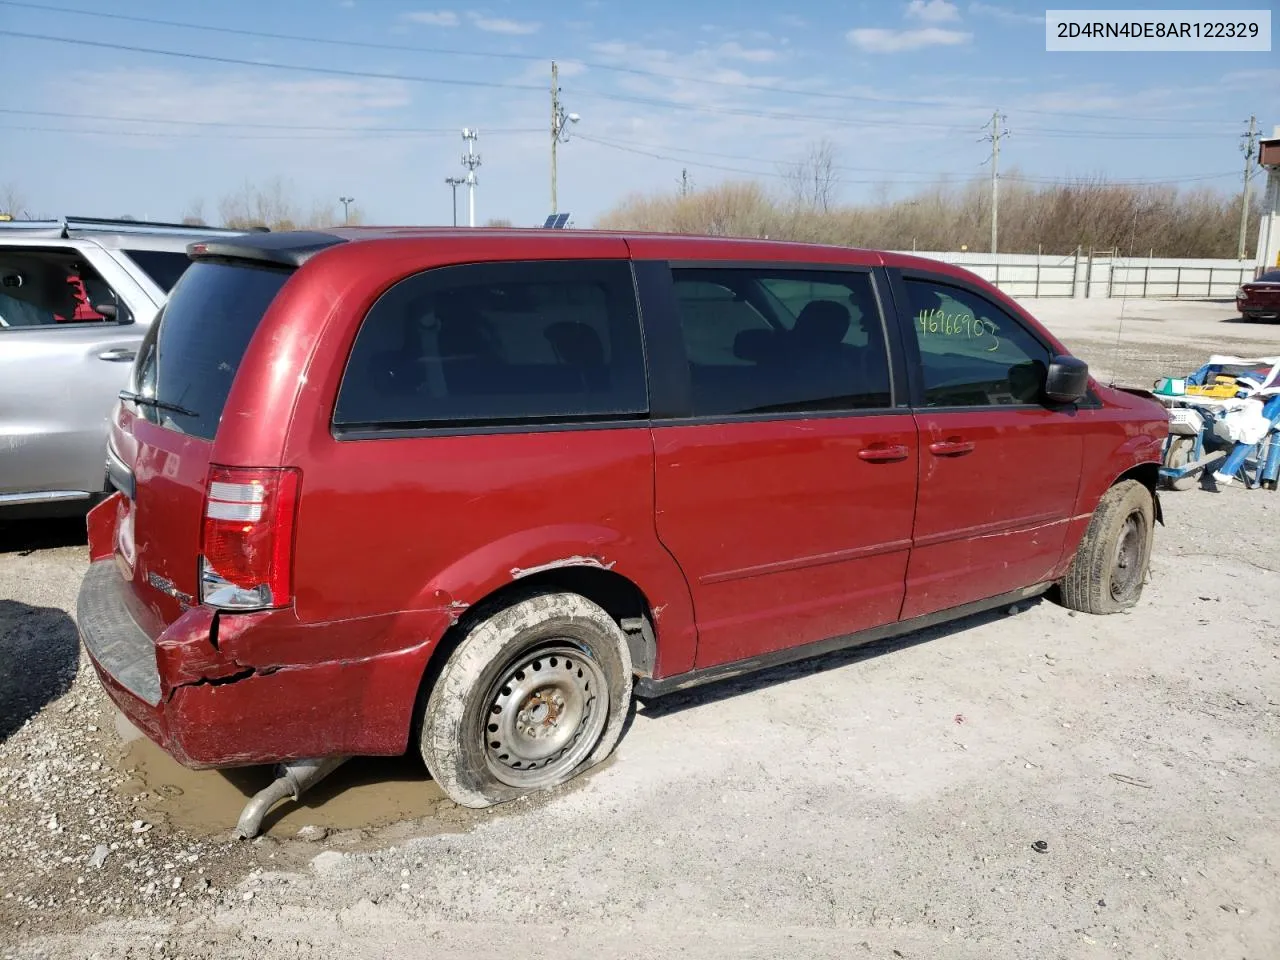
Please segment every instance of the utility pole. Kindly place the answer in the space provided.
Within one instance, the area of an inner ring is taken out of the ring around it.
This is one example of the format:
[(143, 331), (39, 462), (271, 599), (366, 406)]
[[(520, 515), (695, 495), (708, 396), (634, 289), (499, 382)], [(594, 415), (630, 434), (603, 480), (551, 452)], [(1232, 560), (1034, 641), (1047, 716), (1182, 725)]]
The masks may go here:
[(580, 119), (579, 114), (566, 112), (559, 99), (560, 89), (558, 82), (558, 64), (552, 60), (551, 67), (551, 127), (551, 163), (550, 167), (551, 213), (555, 215), (558, 211), (557, 184), (557, 149), (559, 143), (568, 141), (569, 137), (565, 122), (576, 124)]
[(990, 158), (991, 168), (991, 239), (990, 248), (992, 255), (998, 252), (998, 193), (999, 171), (999, 148), (1001, 138), (1008, 135), (1009, 131), (1001, 126), (1007, 118), (997, 110), (992, 114), (991, 125), (991, 133), (980, 139), (992, 142), (992, 153)]
[(691, 192), (691, 186), (687, 168), (682, 168), (679, 190), (679, 195), (686, 198)]
[(349, 216), (349, 205), (354, 202), (354, 198), (348, 197), (339, 197), (339, 202), (342, 203), (344, 210), (344, 225), (349, 225), (350, 221)]
[(464, 177), (446, 177), (444, 182), (452, 188), (452, 198), (453, 226), (457, 228), (457, 187), (467, 181)]
[(1242, 137), (1242, 147), (1245, 157), (1243, 180), (1241, 215), (1238, 240), (1238, 248), (1237, 259), (1241, 260), (1245, 259), (1246, 249), (1246, 239), (1250, 201), (1250, 191), (1254, 153), (1257, 147), (1258, 137), (1256, 127), (1256, 116), (1250, 116), (1248, 132)]
[(481, 164), (481, 156), (474, 151), (475, 142), (478, 138), (478, 131), (473, 128), (463, 128), (462, 136), (467, 145), (467, 153), (463, 155), (461, 161), (463, 166), (467, 168), (465, 182), (468, 188), (468, 210), (469, 226), (475, 228), (475, 189), (478, 182), (475, 171)]

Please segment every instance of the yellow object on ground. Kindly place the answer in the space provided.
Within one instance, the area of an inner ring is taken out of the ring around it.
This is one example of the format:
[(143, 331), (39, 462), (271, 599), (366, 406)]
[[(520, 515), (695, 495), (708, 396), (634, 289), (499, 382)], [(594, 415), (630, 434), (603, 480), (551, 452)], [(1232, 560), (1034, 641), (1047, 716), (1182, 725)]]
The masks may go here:
[(1217, 375), (1213, 384), (1200, 386), (1190, 385), (1186, 386), (1186, 394), (1204, 397), (1223, 399), (1234, 398), (1241, 388), (1234, 377)]

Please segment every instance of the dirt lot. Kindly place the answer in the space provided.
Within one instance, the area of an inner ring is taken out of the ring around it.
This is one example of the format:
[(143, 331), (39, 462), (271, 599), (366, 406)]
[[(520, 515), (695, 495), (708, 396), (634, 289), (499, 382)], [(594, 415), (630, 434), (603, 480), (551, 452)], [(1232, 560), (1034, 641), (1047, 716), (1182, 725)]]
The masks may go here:
[[(1105, 619), (1073, 615), (1047, 601), (962, 622), (901, 643), (851, 652), (639, 706), (615, 759), (589, 777), (550, 796), (484, 814), (454, 808), (411, 760), (355, 762), (271, 822), (269, 835), (251, 844), (228, 839), (241, 802), (267, 778), (261, 770), (225, 775), (184, 771), (121, 726), (80, 658), (71, 614), (86, 558), (78, 523), (0, 528), (0, 874), (0, 957), (177, 957), (407, 956), (518, 957), (574, 952), (590, 957), (1181, 958), (1280, 957), (1280, 591), (1280, 497), (1234, 489), (1166, 494), (1149, 589), (1135, 612)], [(1147, 387), (1157, 375), (1193, 370), (1209, 352), (1280, 353), (1280, 327), (1232, 323), (1225, 304), (1129, 302), (1120, 328), (1118, 303), (1045, 302), (1033, 308), (1101, 373)]]

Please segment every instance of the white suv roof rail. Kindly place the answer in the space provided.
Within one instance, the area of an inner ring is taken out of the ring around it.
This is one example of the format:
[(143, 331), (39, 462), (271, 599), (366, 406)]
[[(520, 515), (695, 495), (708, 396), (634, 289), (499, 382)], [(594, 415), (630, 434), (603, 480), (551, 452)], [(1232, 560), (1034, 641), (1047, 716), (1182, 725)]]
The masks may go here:
[(265, 227), (254, 227), (246, 229), (238, 229), (165, 222), (73, 216), (67, 216), (58, 219), (36, 220), (0, 220), (0, 231), (14, 231), (30, 237), (69, 238), (74, 234), (95, 233), (169, 233), (187, 235), (262, 233), (270, 230)]

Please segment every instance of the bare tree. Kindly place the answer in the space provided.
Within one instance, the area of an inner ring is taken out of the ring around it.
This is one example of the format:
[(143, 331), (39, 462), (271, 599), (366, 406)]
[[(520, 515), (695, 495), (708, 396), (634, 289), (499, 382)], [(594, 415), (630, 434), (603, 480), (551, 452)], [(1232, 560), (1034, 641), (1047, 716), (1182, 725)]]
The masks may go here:
[(513, 226), (513, 222), (509, 219), (503, 218), (490, 218), (485, 224), (486, 227), (495, 228), (510, 228)]
[(15, 219), (30, 219), (26, 199), (16, 184), (8, 183), (0, 187), (0, 214), (6, 214)]
[(783, 172), (793, 204), (798, 208), (829, 214), (835, 203), (840, 179), (837, 148), (829, 138), (824, 137), (808, 145), (804, 158), (784, 168)]
[[(683, 197), (674, 191), (628, 196), (596, 222), (606, 229), (671, 231), (678, 233), (768, 237), (879, 249), (945, 251), (976, 246), (989, 227), (989, 181), (980, 178), (956, 184), (943, 179), (896, 199), (879, 192), (861, 205), (839, 205), (832, 198), (828, 211), (798, 206), (787, 193), (774, 197), (758, 181), (725, 182)], [(1002, 189), (1001, 210), (1008, 229), (1002, 229), (1002, 242), (1008, 252), (1071, 255), (1078, 246), (1144, 252), (1167, 257), (1235, 257), (1241, 196), (1203, 188), (1188, 190), (1174, 186), (1113, 183), (1097, 177), (1043, 185), (1028, 183), (1013, 170)], [(1255, 197), (1249, 216), (1254, 230), (1262, 209)], [(807, 179), (802, 200), (812, 197)]]
[(196, 198), (188, 204), (181, 217), (181, 223), (190, 226), (206, 226), (207, 222), (204, 216), (204, 200), (201, 198)]
[(299, 217), (296, 204), (290, 195), (290, 186), (278, 175), (262, 186), (256, 186), (247, 181), (236, 191), (223, 197), (219, 202), (219, 214), (223, 225), (237, 229), (248, 229), (265, 226), (273, 230), (289, 230), (297, 228)]
[[(247, 181), (236, 191), (223, 197), (218, 204), (219, 214), (223, 225), (237, 229), (249, 229), (265, 226), (274, 231), (291, 230), (309, 227), (325, 227), (341, 225), (345, 219), (333, 202), (314, 200), (308, 209), (295, 197), (291, 183), (278, 176), (259, 186)], [(356, 225), (363, 222), (363, 212), (353, 204), (349, 207), (349, 224)]]

